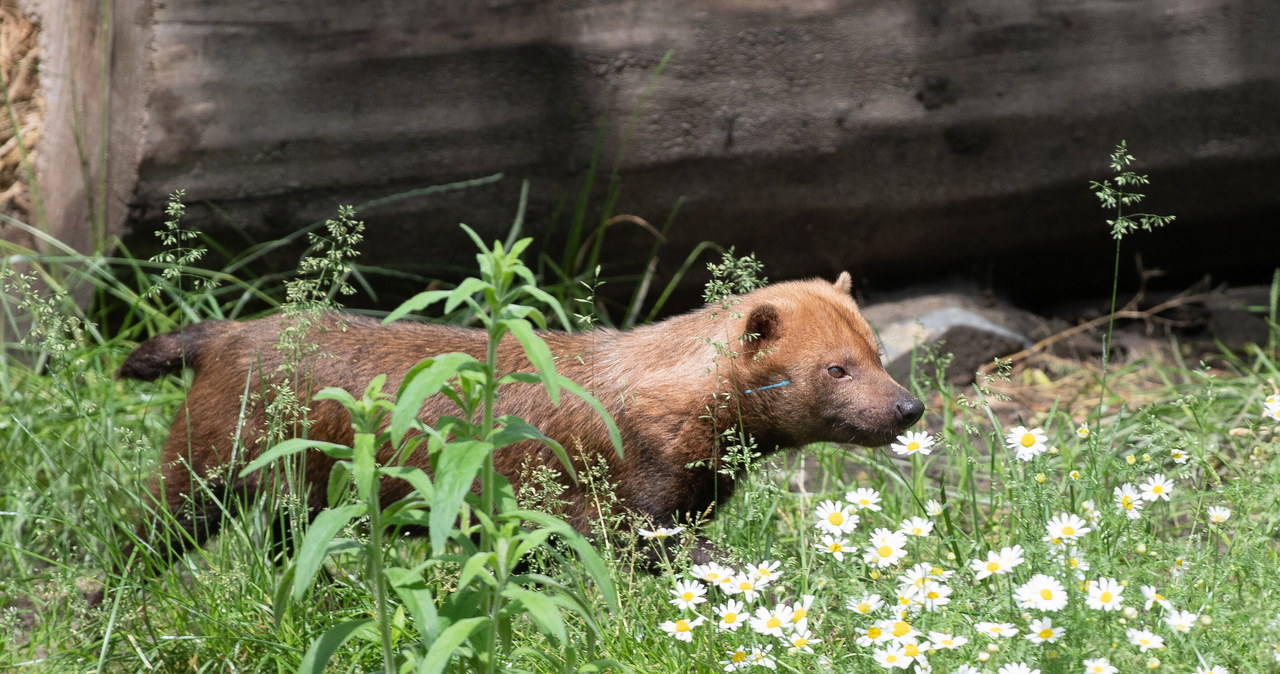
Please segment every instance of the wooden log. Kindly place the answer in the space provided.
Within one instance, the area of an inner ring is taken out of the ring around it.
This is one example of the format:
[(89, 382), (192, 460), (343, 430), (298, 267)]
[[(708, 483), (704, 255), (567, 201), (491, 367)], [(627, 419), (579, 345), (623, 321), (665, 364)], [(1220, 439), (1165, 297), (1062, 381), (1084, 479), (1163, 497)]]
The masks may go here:
[[(49, 67), (41, 74), (50, 104), (40, 172), (50, 230), (82, 249), (114, 233), (149, 239), (168, 192), (186, 189), (192, 224), (268, 239), (331, 214), (339, 203), (358, 203), (404, 190), (500, 172), (508, 179), (484, 188), (368, 209), (365, 259), (433, 273), (470, 262), (470, 246), (455, 230), (461, 220), (494, 237), (506, 231), (522, 178), (533, 182), (529, 232), (544, 233), (559, 201), (573, 198), (598, 143), (606, 167), (617, 161), (623, 176), (620, 209), (659, 223), (680, 197), (688, 199), (668, 244), (676, 258), (705, 238), (760, 252), (776, 278), (850, 270), (881, 285), (969, 268), (997, 285), (1040, 293), (1109, 283), (1108, 273), (1079, 278), (1079, 260), (1107, 257), (1112, 243), (1086, 181), (1107, 176), (1106, 156), (1124, 138), (1155, 180), (1149, 207), (1180, 215), (1179, 227), (1141, 241), (1147, 264), (1195, 274), (1249, 264), (1265, 272), (1258, 250), (1275, 250), (1277, 228), (1259, 226), (1280, 209), (1280, 19), (1280, 4), (1255, 0), (1192, 0), (1175, 4), (1092, 0), (1046, 6), (975, 0), (906, 3), (816, 0), (779, 4), (756, 0), (544, 2), (342, 1), (205, 3), (198, 0), (113, 0), (109, 18), (97, 15), (103, 4), (76, 0), (30, 0), (43, 15)], [(609, 241), (619, 257), (647, 252), (648, 243), (618, 231)], [(643, 93), (667, 50), (675, 54), (646, 99)]]

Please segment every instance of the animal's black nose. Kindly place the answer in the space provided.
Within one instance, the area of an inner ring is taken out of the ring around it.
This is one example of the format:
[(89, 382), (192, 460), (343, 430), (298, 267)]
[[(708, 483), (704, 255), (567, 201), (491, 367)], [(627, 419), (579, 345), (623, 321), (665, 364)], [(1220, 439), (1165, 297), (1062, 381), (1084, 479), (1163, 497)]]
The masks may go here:
[(895, 410), (901, 423), (905, 427), (915, 424), (921, 417), (924, 411), (924, 406), (922, 402), (914, 397), (910, 397), (909, 399), (901, 400), (895, 403)]

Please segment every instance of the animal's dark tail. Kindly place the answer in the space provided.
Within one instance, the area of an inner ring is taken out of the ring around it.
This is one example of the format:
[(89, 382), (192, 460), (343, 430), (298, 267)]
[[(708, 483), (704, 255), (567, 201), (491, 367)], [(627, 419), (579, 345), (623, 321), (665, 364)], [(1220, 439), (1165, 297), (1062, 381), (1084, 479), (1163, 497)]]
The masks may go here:
[(198, 357), (201, 348), (216, 328), (228, 321), (206, 321), (193, 324), (175, 331), (156, 336), (140, 344), (126, 359), (117, 372), (117, 377), (151, 381), (164, 375), (178, 372), (189, 365)]

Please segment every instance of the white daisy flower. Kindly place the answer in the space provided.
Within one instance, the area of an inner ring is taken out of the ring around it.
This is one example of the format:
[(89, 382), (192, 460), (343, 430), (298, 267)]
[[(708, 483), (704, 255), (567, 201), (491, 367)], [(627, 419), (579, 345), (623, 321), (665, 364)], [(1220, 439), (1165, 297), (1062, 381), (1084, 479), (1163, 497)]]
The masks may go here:
[(781, 637), (789, 626), (791, 618), (791, 608), (784, 604), (780, 604), (771, 610), (765, 607), (758, 607), (750, 620), (751, 629), (759, 634), (770, 636)]
[(692, 566), (689, 573), (695, 578), (711, 586), (721, 586), (731, 580), (733, 575), (733, 570), (723, 566), (714, 562)]
[(928, 634), (928, 641), (937, 649), (956, 649), (968, 643), (968, 638), (961, 636), (955, 636), (949, 633), (931, 631)]
[(925, 505), (925, 511), (927, 516), (932, 517), (937, 517), (942, 516), (945, 506), (936, 500), (928, 500)]
[(934, 611), (950, 602), (951, 587), (935, 581), (927, 580), (920, 589), (914, 589), (909, 596), (911, 600), (922, 606), (925, 611)]
[(1101, 518), (1102, 513), (1096, 508), (1095, 503), (1091, 500), (1086, 500), (1081, 503), (1081, 511), (1090, 522), (1095, 523)]
[(744, 614), (744, 604), (736, 599), (729, 599), (714, 609), (716, 615), (718, 616), (716, 624), (717, 630), (722, 631), (736, 631), (750, 617)]
[(1138, 489), (1128, 482), (1114, 489), (1114, 496), (1117, 508), (1121, 513), (1125, 515), (1130, 519), (1136, 519), (1140, 517), (1140, 511), (1143, 506), (1144, 502)]
[(846, 500), (858, 509), (863, 510), (880, 511), (881, 507), (879, 504), (881, 500), (881, 496), (878, 491), (870, 488), (859, 488), (845, 494)]
[(1170, 449), (1170, 457), (1178, 464), (1184, 464), (1188, 462), (1189, 457), (1183, 449), (1177, 448)]
[(766, 560), (743, 571), (758, 581), (771, 582), (781, 573), (779, 569), (781, 561), (770, 561)]
[(1113, 578), (1103, 577), (1089, 584), (1086, 604), (1091, 608), (1098, 610), (1112, 611), (1119, 610), (1122, 606), (1124, 587)]
[(1229, 520), (1233, 512), (1228, 508), (1220, 506), (1209, 506), (1207, 509), (1208, 518), (1209, 522), (1216, 524), (1222, 524)]
[(1076, 428), (1075, 432), (1078, 437), (1082, 439), (1088, 438), (1090, 434), (1090, 431), (1087, 425), (1082, 423)]
[(821, 640), (811, 635), (809, 629), (805, 628), (806, 629), (794, 631), (787, 639), (790, 645), (787, 652), (793, 654), (798, 652), (813, 653), (812, 644), (821, 642)]
[(1023, 461), (1029, 461), (1047, 451), (1047, 436), (1042, 428), (1028, 429), (1022, 426), (1017, 426), (1008, 432), (1005, 439), (1006, 445), (1009, 449), (1016, 452), (1016, 458)]
[(975, 630), (979, 633), (994, 639), (1001, 638), (1010, 638), (1017, 635), (1019, 631), (1012, 623), (992, 622), (979, 622), (974, 625)]
[(840, 538), (824, 533), (821, 537), (821, 542), (814, 544), (814, 547), (826, 552), (840, 562), (844, 561), (844, 553), (849, 550), (849, 540)]
[(696, 581), (682, 581), (677, 581), (675, 589), (670, 591), (676, 597), (668, 601), (682, 610), (691, 609), (697, 605), (706, 601), (705, 594), (707, 589), (702, 584)]
[(986, 560), (976, 559), (970, 561), (970, 566), (974, 571), (978, 581), (992, 575), (1002, 575), (1023, 562), (1023, 550), (1020, 545), (1015, 545), (1001, 549), (998, 553), (994, 551), (989, 551)]
[(1044, 574), (1035, 574), (1029, 581), (1015, 590), (1014, 598), (1020, 608), (1048, 611), (1058, 611), (1065, 607), (1068, 599), (1066, 591), (1060, 582), (1054, 577)]
[(927, 455), (931, 453), (935, 441), (931, 435), (925, 432), (917, 432), (910, 431), (897, 437), (897, 442), (890, 445), (891, 450), (900, 455), (912, 455), (916, 454)]
[(1141, 493), (1141, 498), (1146, 501), (1152, 502), (1159, 500), (1169, 501), (1174, 489), (1172, 481), (1167, 479), (1163, 474), (1156, 474), (1140, 485)]
[(893, 619), (891, 618), (882, 620), (876, 622), (876, 625), (893, 640), (899, 643), (905, 643), (913, 640), (921, 634), (904, 618)]
[(892, 641), (893, 637), (891, 631), (887, 630), (882, 627), (880, 622), (876, 622), (856, 634), (855, 640), (858, 645), (864, 647), (869, 647), (873, 645)]
[(1163, 595), (1158, 592), (1154, 586), (1144, 585), (1140, 589), (1145, 599), (1144, 610), (1150, 611), (1153, 605), (1158, 604), (1163, 608), (1170, 611), (1174, 610), (1173, 604)]
[(1040, 674), (1040, 669), (1033, 669), (1025, 663), (1019, 662), (1014, 662), (1003, 665), (997, 670), (997, 674)]
[(754, 665), (771, 669), (776, 669), (776, 663), (769, 655), (773, 648), (773, 644), (767, 644), (762, 647), (753, 647), (747, 659), (747, 662)]
[(884, 605), (884, 604), (879, 594), (873, 594), (859, 598), (851, 598), (846, 602), (845, 607), (850, 610), (864, 615), (873, 613), (876, 610)]
[(815, 598), (815, 595), (803, 595), (799, 601), (790, 605), (790, 609), (792, 614), (791, 621), (794, 629), (799, 629), (802, 624), (806, 621), (810, 612), (811, 606)]
[(678, 640), (687, 642), (691, 642), (692, 638), (692, 630), (702, 624), (704, 618), (700, 616), (692, 620), (679, 619), (674, 621), (667, 621), (661, 624), (660, 628)]
[(905, 651), (902, 646), (895, 643), (884, 648), (873, 651), (873, 659), (882, 667), (886, 669), (898, 668), (905, 669), (914, 661), (906, 658)]
[(1112, 665), (1107, 658), (1097, 658), (1083, 660), (1084, 674), (1117, 674), (1118, 668)]
[(1047, 534), (1049, 538), (1056, 538), (1071, 541), (1091, 531), (1086, 522), (1077, 515), (1069, 513), (1060, 513), (1051, 518), (1046, 525)]
[(892, 531), (885, 528), (878, 528), (872, 534), (870, 539), (871, 543), (866, 549), (863, 558), (867, 564), (876, 566), (881, 568), (896, 565), (907, 553), (905, 549), (906, 541), (906, 536), (900, 532)]
[(643, 529), (638, 529), (637, 534), (642, 537), (656, 539), (662, 539), (677, 535), (685, 528), (679, 526), (668, 528), (657, 528), (653, 530)]
[(852, 532), (859, 522), (859, 516), (854, 512), (853, 507), (836, 501), (826, 500), (820, 503), (816, 511), (817, 521), (816, 526), (823, 531), (835, 535), (842, 535)]
[(1025, 636), (1026, 639), (1038, 644), (1047, 642), (1052, 643), (1056, 641), (1065, 633), (1065, 629), (1061, 627), (1057, 627), (1053, 626), (1051, 618), (1047, 617), (1032, 620), (1028, 625), (1028, 630)]
[(1164, 618), (1166, 624), (1175, 631), (1184, 633), (1189, 632), (1199, 619), (1200, 615), (1187, 611), (1174, 611)]
[(899, 531), (910, 536), (922, 537), (927, 535), (932, 532), (934, 526), (932, 521), (922, 517), (914, 516), (903, 521), (900, 526)]
[(724, 672), (732, 672), (739, 669), (744, 668), (752, 664), (747, 661), (750, 656), (750, 653), (747, 648), (741, 646), (729, 652), (727, 659), (719, 662), (724, 668)]
[(1130, 628), (1126, 630), (1126, 636), (1133, 645), (1138, 647), (1140, 651), (1144, 653), (1153, 649), (1157, 650), (1164, 647), (1164, 641), (1162, 637), (1146, 630)]
[(761, 588), (768, 584), (767, 582), (752, 578), (748, 575), (736, 575), (725, 585), (721, 586), (722, 590), (730, 595), (743, 594), (743, 598), (748, 602), (754, 601), (759, 595)]

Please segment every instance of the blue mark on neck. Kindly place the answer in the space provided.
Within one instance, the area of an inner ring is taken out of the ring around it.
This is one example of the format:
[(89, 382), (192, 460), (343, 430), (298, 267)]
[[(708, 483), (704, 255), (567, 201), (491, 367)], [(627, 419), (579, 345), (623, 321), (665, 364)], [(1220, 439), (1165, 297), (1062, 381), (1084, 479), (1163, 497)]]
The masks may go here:
[(748, 389), (743, 392), (746, 394), (750, 394), (754, 392), (761, 391), (768, 389), (790, 385), (792, 383), (788, 380), (784, 380), (784, 381), (777, 383), (752, 389)]

